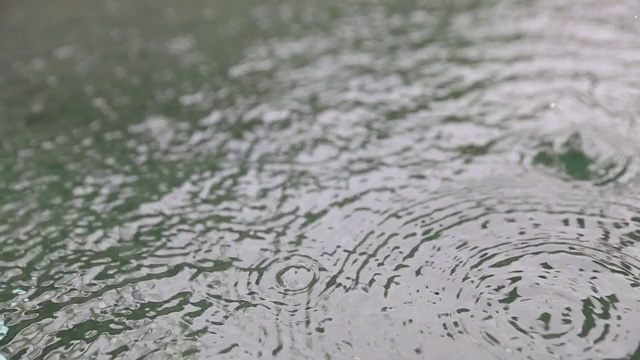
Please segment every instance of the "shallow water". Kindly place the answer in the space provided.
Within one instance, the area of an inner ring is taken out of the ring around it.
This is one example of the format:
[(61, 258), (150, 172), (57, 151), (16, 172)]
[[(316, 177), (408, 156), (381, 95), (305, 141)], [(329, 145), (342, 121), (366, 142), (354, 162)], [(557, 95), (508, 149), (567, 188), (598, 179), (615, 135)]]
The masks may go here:
[(180, 1), (155, 0), (90, 2), (33, 0), (29, 2), (0, 1), (0, 269), (0, 353), (8, 359), (620, 359), (640, 356), (640, 148), (640, 4), (634, 1), (358, 1)]

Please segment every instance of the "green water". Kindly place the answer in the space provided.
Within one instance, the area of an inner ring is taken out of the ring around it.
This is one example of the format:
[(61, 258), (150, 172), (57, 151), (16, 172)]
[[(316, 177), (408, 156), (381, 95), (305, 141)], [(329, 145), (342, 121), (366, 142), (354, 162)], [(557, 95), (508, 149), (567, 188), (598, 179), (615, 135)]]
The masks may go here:
[(378, 0), (156, 1), (0, 0), (0, 354), (9, 359), (626, 359), (640, 356), (640, 25), (640, 5), (634, 1)]

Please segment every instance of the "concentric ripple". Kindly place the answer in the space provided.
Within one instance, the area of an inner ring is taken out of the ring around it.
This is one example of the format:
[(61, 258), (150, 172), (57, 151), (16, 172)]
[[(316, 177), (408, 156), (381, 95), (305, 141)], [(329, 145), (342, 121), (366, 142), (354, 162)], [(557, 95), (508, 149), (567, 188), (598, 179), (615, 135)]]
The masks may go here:
[[(615, 231), (632, 225), (628, 219), (616, 219), (603, 214), (614, 214), (612, 205), (603, 204), (583, 192), (586, 202), (559, 193), (554, 204), (535, 201), (541, 197), (530, 192), (526, 197), (494, 194), (499, 206), (491, 206), (491, 200), (481, 200), (478, 206), (486, 205), (484, 213), (473, 220), (461, 222), (443, 234), (428, 251), (430, 258), (427, 267), (437, 270), (445, 281), (437, 290), (441, 305), (448, 309), (437, 315), (442, 322), (442, 336), (454, 339), (469, 339), (491, 349), (498, 356), (508, 358), (510, 353), (531, 358), (553, 355), (565, 359), (608, 357), (622, 358), (634, 352), (639, 342), (636, 325), (640, 319), (640, 263), (634, 256), (625, 254), (619, 239), (623, 234)], [(562, 203), (576, 210), (563, 209)]]
[(248, 267), (238, 269), (242, 275), (236, 284), (239, 295), (247, 297), (248, 301), (266, 306), (275, 309), (286, 309), (292, 312), (312, 306), (318, 293), (317, 285), (320, 280), (324, 279), (327, 269), (318, 261), (309, 256), (295, 253), (291, 254), (280, 254), (270, 258), (262, 259)]
[(562, 126), (552, 125), (542, 127), (538, 124), (514, 131), (514, 135), (503, 140), (496, 146), (496, 151), (509, 153), (517, 157), (519, 162), (524, 168), (569, 182), (591, 184), (595, 186), (604, 186), (614, 184), (620, 185), (638, 178), (640, 166), (637, 159), (637, 153), (640, 149), (633, 139), (637, 130), (628, 128), (621, 124), (613, 129), (591, 123), (587, 124), (576, 123)]
[[(403, 204), (400, 209), (385, 211), (378, 216), (381, 220), (367, 231), (355, 236), (352, 247), (346, 247), (334, 271), (334, 297), (358, 298), (364, 293), (380, 297), (379, 306), (384, 311), (379, 316), (367, 314), (391, 329), (397, 327), (388, 322), (403, 319), (403, 325), (397, 334), (418, 333), (424, 335), (423, 344), (435, 346), (448, 338), (462, 344), (476, 344), (459, 350), (469, 355), (477, 345), (490, 358), (543, 358), (554, 356), (565, 359), (599, 358), (605, 356), (624, 358), (636, 350), (640, 336), (635, 330), (640, 317), (640, 266), (633, 238), (638, 225), (634, 219), (638, 209), (623, 202), (602, 201), (596, 192), (568, 187), (562, 182), (540, 179), (540, 183), (523, 182), (517, 179), (501, 179), (424, 193), (401, 193), (379, 200), (390, 209), (392, 204)], [(363, 224), (356, 212), (343, 223), (340, 232)], [(420, 306), (420, 320), (409, 310)], [(386, 332), (379, 339), (396, 337)], [(385, 321), (384, 312), (395, 314)], [(365, 202), (375, 207), (373, 198)], [(318, 229), (318, 236), (329, 236)]]
[(453, 311), (439, 314), (447, 337), (456, 339), (465, 336), (499, 349), (534, 356), (544, 342), (549, 353), (568, 358), (601, 357), (615, 355), (622, 358), (637, 347), (637, 323), (640, 319), (640, 293), (640, 263), (631, 257), (620, 255), (617, 249), (594, 245), (590, 246), (549, 236), (537, 238), (509, 239), (496, 246), (472, 246), (473, 241), (459, 241), (453, 263), (446, 271), (447, 283), (441, 296), (457, 301), (458, 307)]

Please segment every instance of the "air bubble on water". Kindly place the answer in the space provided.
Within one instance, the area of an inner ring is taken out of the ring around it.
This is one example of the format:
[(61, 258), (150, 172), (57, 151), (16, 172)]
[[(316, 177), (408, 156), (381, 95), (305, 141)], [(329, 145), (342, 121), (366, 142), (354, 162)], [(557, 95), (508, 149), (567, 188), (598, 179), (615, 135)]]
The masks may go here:
[(550, 103), (549, 107), (551, 108), (555, 108), (556, 106), (556, 104), (554, 103)]

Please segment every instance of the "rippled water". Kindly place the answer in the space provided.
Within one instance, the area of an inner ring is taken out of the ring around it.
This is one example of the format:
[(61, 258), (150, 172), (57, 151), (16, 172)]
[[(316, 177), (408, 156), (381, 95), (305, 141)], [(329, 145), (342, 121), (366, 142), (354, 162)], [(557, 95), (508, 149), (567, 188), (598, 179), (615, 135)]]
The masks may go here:
[(7, 359), (623, 359), (640, 356), (640, 142), (640, 4), (634, 1), (421, 1), (180, 1), (157, 0), (0, 2), (0, 174), (0, 353)]

